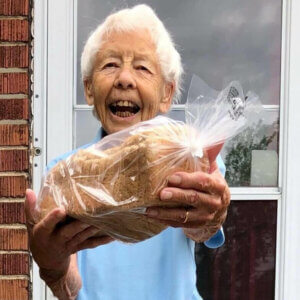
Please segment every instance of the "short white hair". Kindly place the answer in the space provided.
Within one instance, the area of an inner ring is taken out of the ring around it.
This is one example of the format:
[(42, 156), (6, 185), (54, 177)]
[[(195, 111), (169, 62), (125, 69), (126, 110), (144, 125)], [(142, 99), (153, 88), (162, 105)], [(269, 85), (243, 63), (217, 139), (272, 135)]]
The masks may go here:
[(120, 10), (108, 16), (90, 35), (84, 47), (81, 58), (81, 72), (83, 81), (91, 77), (97, 54), (101, 46), (103, 39), (112, 32), (126, 32), (141, 29), (147, 29), (151, 36), (156, 47), (156, 51), (164, 79), (168, 82), (174, 82), (175, 84), (174, 101), (177, 101), (181, 93), (183, 69), (180, 55), (175, 47), (170, 34), (155, 13), (152, 8), (144, 4), (140, 4), (133, 7)]

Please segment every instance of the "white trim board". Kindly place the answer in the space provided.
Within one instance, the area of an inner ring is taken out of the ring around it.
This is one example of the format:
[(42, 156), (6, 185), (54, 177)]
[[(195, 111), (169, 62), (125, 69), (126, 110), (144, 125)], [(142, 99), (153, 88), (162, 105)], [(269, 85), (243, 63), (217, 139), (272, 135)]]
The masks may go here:
[(281, 250), (279, 254), (281, 259), (277, 262), (281, 271), (277, 273), (279, 289), (277, 299), (291, 300), (299, 298), (299, 289), (298, 284), (300, 276), (300, 262), (299, 258), (300, 248), (300, 236), (299, 232), (300, 224), (300, 194), (299, 190), (300, 174), (299, 172), (300, 162), (299, 150), (300, 146), (300, 123), (299, 119), (300, 103), (299, 99), (300, 91), (299, 79), (300, 71), (300, 42), (299, 35), (300, 21), (299, 17), (300, 13), (300, 2), (297, 0), (292, 0), (286, 2), (286, 25), (287, 29), (284, 36), (286, 40), (286, 47), (284, 48), (285, 58), (285, 65), (283, 71), (285, 76), (284, 81), (285, 91), (281, 102), (284, 113), (283, 120), (283, 129), (281, 137), (283, 138), (282, 152), (283, 156), (282, 165), (282, 202), (280, 226), (281, 233), (280, 240), (280, 246)]
[[(42, 149), (41, 155), (33, 157), (32, 165), (33, 169), (33, 188), (37, 195), (40, 187), (40, 182), (46, 162), (47, 141), (46, 140), (46, 114), (47, 92), (47, 32), (48, 28), (47, 23), (47, 1), (35, 1), (34, 6), (33, 31), (34, 41), (33, 49), (34, 51), (33, 64), (34, 68), (33, 77), (34, 83), (33, 87), (32, 108), (33, 113), (32, 132), (32, 147), (38, 147)], [(32, 298), (35, 300), (45, 300), (45, 284), (39, 275), (39, 269), (36, 263), (32, 260), (31, 280), (32, 282)]]
[(73, 99), (73, 75), (74, 43), (73, 39), (74, 33), (73, 19), (74, 7), (74, 1), (70, 0), (61, 1), (57, 0), (52, 0), (48, 2), (48, 79), (47, 108), (47, 139), (49, 142), (47, 148), (47, 162), (59, 155), (72, 150), (72, 136), (70, 133), (72, 129), (72, 117), (73, 113), (72, 109)]

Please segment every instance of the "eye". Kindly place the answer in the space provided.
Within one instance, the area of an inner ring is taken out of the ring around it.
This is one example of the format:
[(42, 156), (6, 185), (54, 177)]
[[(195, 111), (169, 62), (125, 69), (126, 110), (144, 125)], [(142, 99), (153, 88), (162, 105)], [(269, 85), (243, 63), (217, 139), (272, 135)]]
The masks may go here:
[(140, 65), (135, 68), (138, 70), (145, 71), (150, 73), (150, 70), (146, 67), (144, 65)]
[(118, 67), (117, 63), (111, 62), (106, 64), (105, 63), (104, 68), (117, 68)]

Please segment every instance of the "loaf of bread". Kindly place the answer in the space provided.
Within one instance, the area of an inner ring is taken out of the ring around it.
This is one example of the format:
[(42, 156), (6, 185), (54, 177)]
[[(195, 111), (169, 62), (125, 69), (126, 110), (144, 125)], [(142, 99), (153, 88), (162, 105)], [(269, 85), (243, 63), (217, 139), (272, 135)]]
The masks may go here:
[(54, 208), (64, 206), (69, 216), (98, 227), (100, 232), (96, 235), (109, 235), (119, 240), (132, 243), (144, 240), (157, 234), (166, 228), (164, 225), (147, 217), (144, 213), (147, 207), (167, 205), (159, 199), (159, 193), (167, 184), (167, 177), (178, 171), (192, 172), (198, 170), (209, 172), (209, 162), (205, 150), (201, 158), (195, 157), (185, 142), (189, 138), (191, 128), (185, 125), (173, 123), (154, 127), (148, 130), (136, 131), (132, 133), (118, 145), (101, 151), (101, 146), (109, 136), (103, 139), (97, 144), (84, 150), (80, 150), (64, 161), (61, 161), (49, 171), (44, 180), (44, 184), (39, 196), (38, 204), (41, 218)]

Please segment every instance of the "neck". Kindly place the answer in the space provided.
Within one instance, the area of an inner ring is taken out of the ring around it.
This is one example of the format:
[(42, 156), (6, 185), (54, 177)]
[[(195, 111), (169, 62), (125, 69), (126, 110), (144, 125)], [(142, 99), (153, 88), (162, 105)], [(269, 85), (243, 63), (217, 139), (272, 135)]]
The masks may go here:
[(103, 126), (101, 129), (101, 134), (102, 138), (103, 138), (108, 135), (106, 131), (103, 129)]

